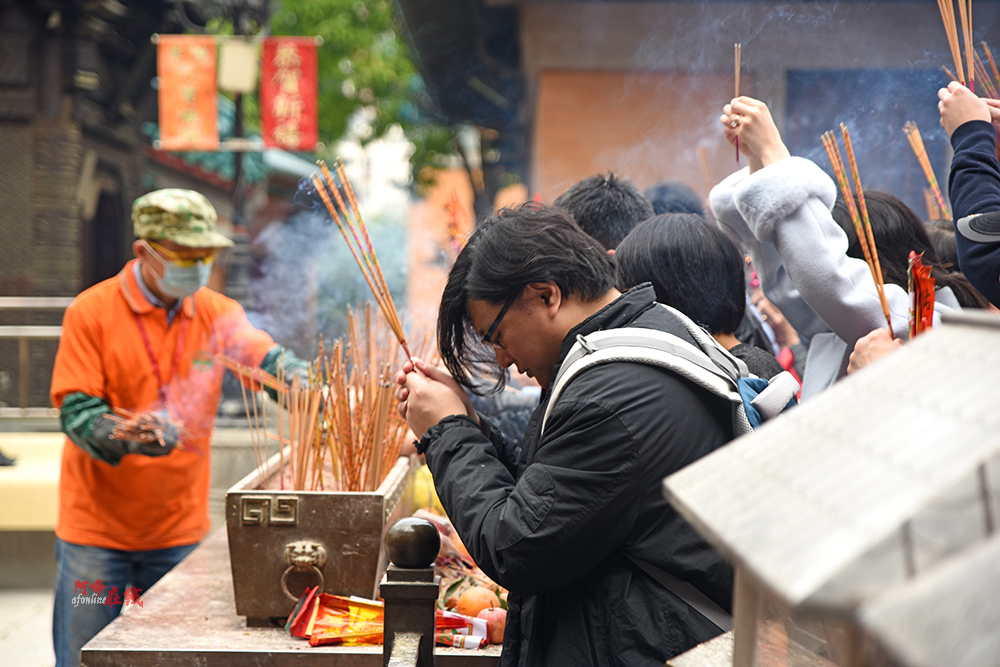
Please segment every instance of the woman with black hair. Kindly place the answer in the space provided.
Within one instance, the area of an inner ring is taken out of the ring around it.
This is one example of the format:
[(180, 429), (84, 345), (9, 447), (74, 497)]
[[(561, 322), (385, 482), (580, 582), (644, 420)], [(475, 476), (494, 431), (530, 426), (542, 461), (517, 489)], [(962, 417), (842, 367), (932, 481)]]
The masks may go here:
[(951, 220), (938, 219), (925, 222), (925, 229), (943, 268), (950, 272), (959, 272), (957, 244), (954, 225)]
[(624, 326), (666, 330), (693, 344), (680, 319), (655, 303), (653, 289), (646, 284), (622, 294), (615, 288), (615, 270), (609, 255), (562, 210), (529, 204), (483, 221), (464, 247), (449, 275), (439, 311), (438, 336), (441, 355), (450, 374), (416, 360), (397, 375), (399, 410), (420, 440), (417, 450), (425, 454), (441, 501), (477, 564), (495, 581), (511, 591), (501, 666), (656, 665), (722, 632), (713, 623), (647, 573), (647, 564), (692, 585), (720, 607), (729, 608), (732, 592), (730, 567), (662, 497), (661, 480), (733, 438), (731, 405), (668, 370), (647, 364), (619, 361), (591, 366), (568, 383), (541, 426), (551, 395), (546, 391), (528, 426), (520, 452), (506, 444), (488, 420), (476, 414), (462, 388), (475, 390), (474, 375), (491, 369), (501, 386), (506, 368), (513, 364), (548, 390), (558, 368), (579, 336)]
[[(748, 160), (749, 167), (732, 175), (714, 188), (709, 198), (717, 220), (732, 229), (748, 247), (766, 296), (782, 311), (802, 337), (810, 340), (802, 394), (803, 400), (819, 392), (846, 374), (850, 355), (857, 341), (877, 328), (887, 326), (873, 277), (865, 261), (850, 253), (848, 236), (832, 215), (838, 190), (828, 175), (808, 159), (790, 156), (764, 102), (741, 96), (725, 106), (721, 118), (727, 140), (740, 145)], [(895, 220), (907, 218), (876, 197), (875, 209), (869, 208), (875, 242), (880, 254), (891, 250), (882, 264), (892, 327), (896, 337), (906, 339), (908, 332), (909, 297), (905, 279), (905, 260), (902, 266), (893, 240), (888, 237)], [(946, 280), (935, 295), (935, 324), (941, 312), (960, 308), (960, 302)], [(905, 250), (931, 248), (925, 233), (923, 246)], [(908, 229), (905, 244), (911, 244), (914, 232)], [(903, 281), (897, 282), (902, 269)]]
[(615, 257), (618, 268), (619, 285), (623, 290), (647, 282), (652, 283), (657, 301), (676, 308), (704, 328), (728, 351), (745, 362), (751, 373), (768, 380), (784, 370), (774, 357), (758, 347), (741, 343), (734, 335), (746, 311), (744, 259), (736, 245), (723, 231), (708, 224), (701, 215), (686, 213), (669, 213), (656, 216), (638, 225), (620, 244)]
[[(950, 271), (940, 259), (924, 224), (911, 209), (893, 195), (878, 191), (865, 190), (864, 195), (884, 281), (908, 289), (907, 270), (910, 250), (923, 254), (922, 264), (931, 267), (931, 277), (936, 278), (936, 289), (950, 288), (962, 308), (986, 308), (989, 304), (972, 286), (962, 273)], [(839, 196), (832, 212), (834, 219), (844, 231), (848, 238), (847, 255), (863, 260), (864, 256), (845, 201)]]

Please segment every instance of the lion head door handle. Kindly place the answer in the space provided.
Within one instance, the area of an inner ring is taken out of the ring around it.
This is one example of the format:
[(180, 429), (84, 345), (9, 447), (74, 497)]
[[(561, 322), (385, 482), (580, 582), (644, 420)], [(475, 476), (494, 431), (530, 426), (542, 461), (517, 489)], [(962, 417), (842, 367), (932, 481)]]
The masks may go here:
[(300, 572), (315, 572), (319, 580), (319, 587), (321, 591), (325, 588), (325, 580), (321, 568), (325, 565), (327, 557), (326, 549), (321, 543), (308, 540), (303, 540), (285, 544), (284, 557), (285, 561), (288, 565), (281, 578), (281, 590), (290, 600), (297, 601), (300, 597), (291, 594), (287, 586), (287, 578), (293, 571)]

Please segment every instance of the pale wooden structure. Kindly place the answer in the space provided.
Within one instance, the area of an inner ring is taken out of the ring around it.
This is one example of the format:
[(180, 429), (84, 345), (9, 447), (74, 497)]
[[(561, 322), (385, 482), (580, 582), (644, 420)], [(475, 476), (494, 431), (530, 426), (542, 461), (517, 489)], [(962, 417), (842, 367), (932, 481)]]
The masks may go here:
[(892, 586), (933, 572), (938, 564), (985, 540), (993, 533), (998, 507), (989, 480), (1000, 480), (1000, 384), (994, 369), (1000, 368), (1000, 317), (982, 313), (959, 315), (862, 372), (844, 379), (826, 392), (665, 480), (665, 493), (672, 503), (736, 567), (734, 666), (751, 667), (756, 659), (758, 621), (784, 616), (788, 634), (812, 650), (844, 667), (864, 664), (856, 608)]
[(975, 667), (998, 664), (1000, 660), (1000, 602), (1000, 537), (995, 536), (985, 544), (978, 545), (924, 576), (894, 588), (863, 606), (859, 615), (866, 642), (866, 661), (874, 667)]

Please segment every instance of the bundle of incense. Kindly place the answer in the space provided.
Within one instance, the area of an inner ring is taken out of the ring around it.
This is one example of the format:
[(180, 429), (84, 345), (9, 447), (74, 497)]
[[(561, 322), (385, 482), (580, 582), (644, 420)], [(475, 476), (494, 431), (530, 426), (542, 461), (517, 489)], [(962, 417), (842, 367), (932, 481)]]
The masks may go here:
[(268, 449), (267, 439), (269, 435), (266, 424), (266, 414), (258, 404), (257, 393), (266, 387), (272, 389), (278, 397), (288, 393), (288, 387), (281, 379), (259, 368), (242, 364), (222, 354), (217, 354), (209, 357), (231, 372), (239, 382), (247, 418), (249, 422), (251, 443), (258, 470), (264, 470), (268, 456)]
[(967, 72), (969, 76), (968, 85), (974, 93), (975, 79), (975, 69), (973, 63), (972, 30), (972, 15), (971, 0), (957, 0), (959, 8), (959, 14), (965, 46), (965, 61), (964, 66), (955, 18), (954, 5), (954, 0), (937, 0), (952, 55), (958, 75), (956, 79), (965, 85)]
[(992, 99), (997, 99), (998, 95), (997, 87), (995, 85), (986, 69), (984, 64), (978, 53), (979, 52), (974, 52), (974, 57), (975, 71), (984, 87), (987, 95)]
[(871, 273), (890, 334), (894, 338), (890, 314), (884, 290), (884, 283), (864, 196), (853, 148), (846, 125), (842, 123), (841, 130), (852, 173), (857, 199), (851, 190), (835, 135), (832, 131), (822, 134), (822, 141), (832, 165), (838, 183), (861, 246), (862, 251)]
[[(399, 317), (372, 244), (368, 230), (360, 211), (352, 185), (347, 178), (342, 162), (338, 159), (335, 165), (337, 180), (322, 159), (316, 162), (323, 174), (314, 173), (311, 180), (331, 216), (337, 224), (372, 292), (408, 359), (412, 359)], [(346, 200), (341, 194), (341, 186), (346, 194)]]
[(908, 272), (908, 289), (910, 301), (909, 322), (909, 336), (911, 340), (916, 336), (930, 329), (932, 325), (935, 299), (935, 288), (936, 280), (930, 275), (931, 267), (923, 265), (922, 260), (923, 253), (918, 254), (912, 250), (909, 255)]
[[(287, 383), (281, 363), (276, 381), (288, 385), (286, 391), (278, 393), (277, 425), (269, 428), (264, 411), (259, 408), (253, 394), (263, 388), (252, 368), (232, 363), (244, 389), (244, 402), (260, 480), (287, 490), (374, 491), (392, 468), (407, 437), (407, 426), (392, 404), (392, 361), (398, 349), (394, 334), (383, 316), (368, 303), (360, 314), (349, 308), (347, 338), (335, 341), (331, 351), (320, 338), (318, 356), (307, 377), (296, 377)], [(278, 442), (280, 473), (273, 481), (265, 481), (269, 442)], [(433, 342), (432, 337), (417, 335), (413, 349), (427, 359)]]
[(246, 366), (233, 359), (220, 354), (210, 357), (239, 378), (243, 378), (248, 381), (252, 381), (258, 385), (269, 388), (279, 393), (288, 392), (288, 387), (275, 376), (257, 367)]
[(392, 378), (390, 365), (389, 334), (385, 329), (385, 320), (377, 320), (367, 304), (361, 318), (348, 309), (348, 325), (349, 343), (346, 347), (338, 340), (331, 359), (327, 360), (328, 376), (335, 382), (331, 384), (331, 399), (325, 408), (324, 417), (328, 416), (329, 442), (339, 445), (329, 450), (334, 459), (333, 464), (340, 477), (337, 483), (345, 488), (370, 491), (377, 488), (399, 454), (404, 440), (405, 424), (392, 406)]
[[(734, 98), (738, 98), (740, 94), (741, 55), (741, 43), (737, 43), (734, 45), (735, 67), (735, 91)], [(735, 146), (736, 146), (736, 160), (738, 166), (739, 164), (739, 156), (740, 152), (739, 147), (739, 139), (737, 135)]]
[[(168, 426), (172, 424), (163, 414), (154, 412), (142, 412), (136, 413), (120, 408), (115, 408), (116, 414), (107, 413), (103, 416), (115, 424), (110, 439), (148, 443), (157, 442), (163, 447), (167, 446), (164, 439)], [(180, 436), (185, 434), (182, 424), (173, 424)], [(178, 441), (177, 448), (185, 452), (188, 448)]]
[[(1000, 69), (999, 71), (990, 49), (988, 45), (984, 40), (981, 44), (989, 62), (994, 84), (994, 88), (997, 93), (1000, 93)], [(988, 74), (986, 78), (989, 78)]]
[(927, 221), (935, 221), (943, 219), (941, 211), (930, 188), (924, 188), (922, 189), (928, 216)]
[[(306, 480), (315, 478), (317, 461), (315, 444), (319, 439), (319, 425), (320, 409), (323, 397), (322, 386), (317, 386), (310, 374), (309, 380), (304, 383), (300, 377), (293, 377), (287, 394), (278, 394), (279, 414), (284, 413), (287, 417), (287, 428), (289, 448), (289, 471), (294, 489), (303, 490), (307, 488)], [(279, 429), (279, 436), (285, 435)]]
[(951, 217), (945, 204), (941, 190), (935, 176), (919, 131), (916, 125), (913, 121), (908, 121), (904, 126), (903, 131), (906, 135), (912, 149), (918, 160), (934, 196), (943, 219), (951, 220)]

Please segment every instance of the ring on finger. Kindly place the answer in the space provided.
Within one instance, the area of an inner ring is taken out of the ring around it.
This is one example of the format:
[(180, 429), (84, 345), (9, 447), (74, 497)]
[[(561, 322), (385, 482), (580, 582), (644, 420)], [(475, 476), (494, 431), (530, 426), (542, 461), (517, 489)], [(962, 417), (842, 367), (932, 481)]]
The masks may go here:
[(732, 117), (732, 118), (730, 122), (730, 126), (733, 128), (737, 128), (740, 124), (741, 120), (741, 115), (737, 114)]

